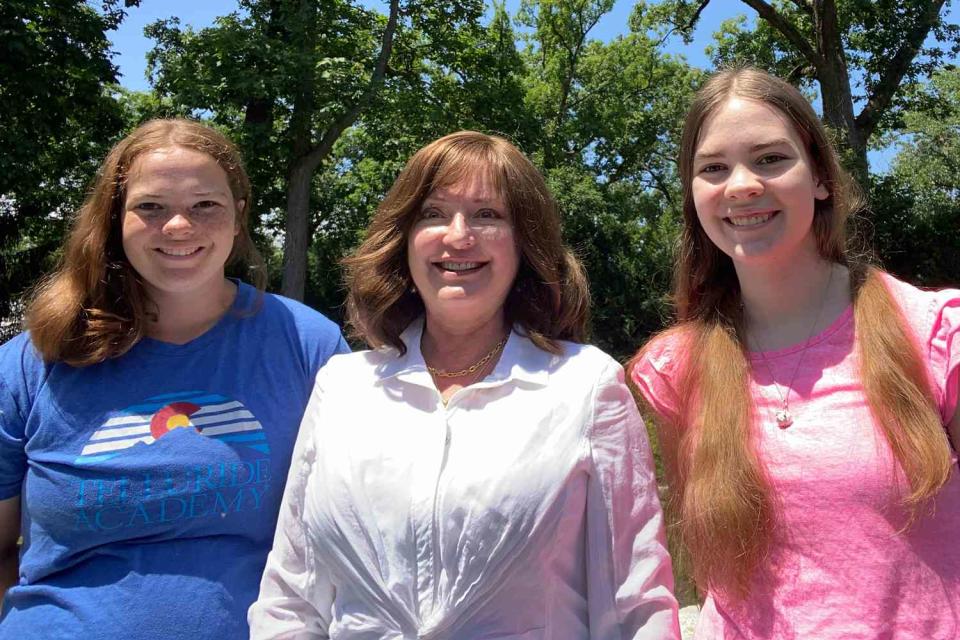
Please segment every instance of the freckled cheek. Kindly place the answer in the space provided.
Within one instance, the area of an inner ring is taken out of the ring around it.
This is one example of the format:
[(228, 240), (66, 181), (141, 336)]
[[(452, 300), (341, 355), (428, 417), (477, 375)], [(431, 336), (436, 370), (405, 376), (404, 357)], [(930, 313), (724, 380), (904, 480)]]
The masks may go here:
[(224, 215), (220, 216), (215, 216), (207, 220), (200, 221), (194, 225), (213, 233), (229, 232), (231, 233), (239, 229), (235, 218), (229, 215)]

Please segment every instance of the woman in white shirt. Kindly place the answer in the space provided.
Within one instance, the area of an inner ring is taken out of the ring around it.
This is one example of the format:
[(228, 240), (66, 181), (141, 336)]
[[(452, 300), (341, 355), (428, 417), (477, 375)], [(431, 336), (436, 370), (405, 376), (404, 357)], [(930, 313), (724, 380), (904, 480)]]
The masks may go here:
[(501, 138), (461, 131), (433, 142), (413, 156), (378, 209), (362, 246), (347, 261), (349, 323), (374, 350), (332, 358), (318, 376), (294, 453), (273, 548), (249, 619), (253, 638), (414, 638), (497, 639), (679, 638), (676, 604), (648, 438), (619, 366), (611, 357), (583, 343), (590, 300), (582, 267), (561, 239), (559, 214), (540, 174), (514, 146)]

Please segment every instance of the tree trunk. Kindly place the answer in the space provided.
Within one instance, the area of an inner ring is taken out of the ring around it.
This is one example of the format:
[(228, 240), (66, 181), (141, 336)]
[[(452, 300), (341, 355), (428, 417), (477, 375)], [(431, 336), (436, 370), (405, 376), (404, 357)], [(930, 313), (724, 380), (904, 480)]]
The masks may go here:
[[(299, 91), (295, 99), (291, 123), (291, 132), (293, 143), (287, 189), (287, 220), (285, 229), (283, 278), (281, 291), (284, 296), (303, 301), (305, 290), (307, 258), (310, 231), (309, 218), (309, 206), (313, 173), (331, 152), (334, 144), (344, 131), (355, 122), (363, 108), (367, 106), (382, 86), (399, 16), (399, 0), (390, 0), (390, 11), (379, 54), (367, 88), (354, 104), (336, 119), (326, 131), (318, 144), (313, 145), (314, 85), (312, 66), (304, 68)], [(314, 21), (309, 33), (315, 38), (316, 29)], [(303, 0), (305, 6), (312, 0)]]
[(315, 108), (315, 72), (314, 65), (317, 33), (318, 9), (316, 0), (300, 0), (298, 11), (298, 28), (293, 29), (297, 47), (301, 52), (298, 83), (294, 97), (290, 126), (291, 146), (288, 165), (287, 200), (287, 217), (285, 229), (283, 275), (281, 290), (283, 295), (300, 301), (304, 299), (306, 276), (307, 249), (309, 244), (309, 216), (310, 190), (314, 166), (307, 160), (312, 145), (313, 133), (312, 121)]
[(286, 231), (284, 241), (284, 255), (283, 276), (281, 293), (285, 296), (302, 301), (304, 297), (306, 278), (307, 254), (309, 235), (309, 208), (313, 169), (305, 159), (302, 158), (294, 164), (289, 173), (287, 189), (287, 212)]
[(816, 48), (821, 57), (816, 69), (821, 92), (823, 114), (826, 124), (842, 135), (851, 153), (845, 160), (854, 177), (865, 189), (868, 185), (867, 138), (859, 128), (855, 117), (851, 87), (834, 0), (818, 0), (813, 7), (815, 24)]

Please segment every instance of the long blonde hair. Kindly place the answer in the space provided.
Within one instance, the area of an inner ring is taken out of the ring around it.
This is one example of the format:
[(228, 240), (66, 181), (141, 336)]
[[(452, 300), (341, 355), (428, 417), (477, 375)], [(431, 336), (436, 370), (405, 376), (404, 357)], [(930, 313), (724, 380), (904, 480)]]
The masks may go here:
[(63, 256), (57, 269), (38, 286), (27, 305), (26, 324), (34, 344), (45, 361), (87, 366), (124, 354), (143, 337), (151, 305), (139, 275), (127, 259), (122, 246), (121, 219), (129, 169), (139, 156), (157, 149), (179, 147), (207, 154), (224, 170), (235, 202), (245, 204), (237, 212), (237, 234), (226, 265), (243, 264), (250, 266), (249, 276), (259, 290), (263, 290), (266, 278), (265, 266), (250, 237), (247, 212), (252, 201), (250, 184), (236, 146), (216, 130), (197, 122), (184, 119), (157, 119), (144, 123), (115, 145), (103, 161), (90, 193), (76, 215), (65, 243)]
[[(816, 203), (812, 228), (821, 257), (849, 268), (862, 381), (869, 404), (911, 489), (903, 503), (911, 519), (948, 479), (952, 467), (950, 448), (920, 355), (898, 307), (870, 261), (848, 247), (848, 228), (852, 214), (860, 205), (859, 193), (842, 168), (824, 127), (803, 95), (789, 84), (758, 69), (744, 68), (717, 73), (698, 92), (685, 119), (680, 155), (684, 223), (675, 270), (674, 297), (678, 324), (667, 331), (685, 342), (685, 352), (698, 355), (681, 366), (677, 392), (682, 401), (679, 424), (661, 424), (662, 447), (671, 485), (669, 508), (677, 523), (681, 540), (692, 561), (694, 579), (701, 590), (720, 590), (742, 598), (748, 592), (751, 578), (767, 553), (777, 520), (773, 491), (750, 434), (754, 407), (749, 394), (749, 379), (739, 285), (732, 261), (710, 241), (699, 222), (692, 195), (693, 159), (703, 122), (733, 95), (769, 104), (787, 116), (799, 134), (830, 197)], [(633, 359), (643, 359), (646, 346)]]

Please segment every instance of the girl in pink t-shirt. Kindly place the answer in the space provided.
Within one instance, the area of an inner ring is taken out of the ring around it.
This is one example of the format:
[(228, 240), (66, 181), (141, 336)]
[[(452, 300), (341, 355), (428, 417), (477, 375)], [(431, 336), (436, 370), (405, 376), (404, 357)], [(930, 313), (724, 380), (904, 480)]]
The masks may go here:
[(697, 95), (685, 120), (680, 159), (684, 223), (674, 291), (678, 324), (647, 343), (630, 365), (633, 382), (657, 418), (671, 491), (671, 507), (697, 583), (706, 596), (696, 634), (697, 640), (719, 638), (940, 640), (960, 637), (960, 491), (951, 441), (960, 443), (960, 413), (956, 412), (960, 363), (960, 290), (921, 291), (869, 266), (847, 248), (845, 228), (859, 202), (814, 111), (796, 88), (753, 68), (716, 74)]

